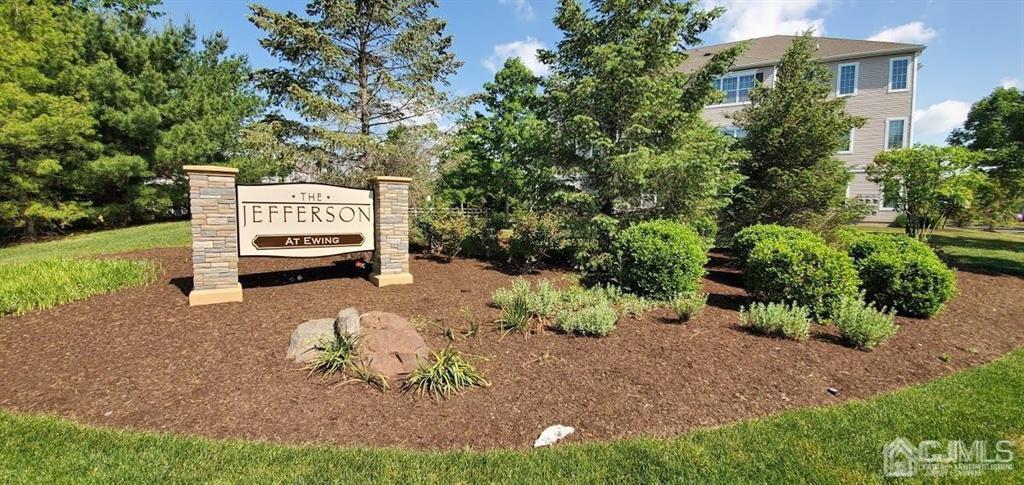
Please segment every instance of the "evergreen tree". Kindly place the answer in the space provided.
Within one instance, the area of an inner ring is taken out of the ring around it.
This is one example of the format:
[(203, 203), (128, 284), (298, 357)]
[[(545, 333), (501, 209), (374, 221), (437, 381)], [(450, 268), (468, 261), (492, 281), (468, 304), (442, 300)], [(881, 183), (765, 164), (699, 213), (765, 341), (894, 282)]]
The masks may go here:
[(551, 76), (545, 82), (545, 117), (551, 121), (552, 144), (548, 153), (568, 181), (570, 200), (582, 210), (583, 221), (600, 214), (606, 222), (628, 215), (639, 218), (662, 217), (709, 224), (723, 205), (736, 180), (733, 166), (742, 154), (729, 149), (730, 140), (709, 126), (701, 117), (701, 109), (717, 95), (712, 87), (713, 78), (726, 72), (741, 48), (727, 49), (709, 58), (705, 65), (694, 73), (682, 73), (678, 66), (687, 58), (686, 46), (700, 44), (699, 37), (723, 11), (719, 8), (703, 12), (696, 1), (660, 0), (595, 0), (588, 11), (576, 0), (561, 0), (554, 22), (564, 35), (554, 51), (541, 51), (540, 59), (551, 67)]
[(556, 186), (553, 170), (544, 150), (546, 146), (545, 124), (536, 111), (540, 105), (538, 90), (540, 80), (517, 58), (509, 58), (495, 76), (493, 82), (484, 83), (484, 91), (479, 99), (485, 111), (463, 119), (453, 142), (448, 168), (444, 172), (440, 187), (440, 195), (451, 202), (500, 211), (541, 208), (554, 191)]
[(24, 238), (33, 239), (38, 232), (65, 226), (86, 216), (87, 202), (73, 200), (72, 174), (87, 160), (95, 156), (101, 147), (92, 140), (96, 123), (90, 115), (90, 103), (85, 89), (86, 77), (81, 67), (80, 47), (86, 34), (72, 7), (39, 3), (5, 2), (0, 5), (0, 39), (5, 53), (0, 58), (0, 126), (0, 227), (10, 235), (19, 230)]
[(758, 85), (750, 94), (751, 105), (732, 116), (736, 126), (748, 132), (741, 144), (751, 156), (740, 164), (740, 172), (746, 179), (739, 187), (731, 210), (730, 220), (740, 226), (761, 223), (812, 226), (842, 210), (846, 201), (846, 188), (851, 176), (842, 161), (835, 157), (853, 128), (863, 126), (864, 119), (847, 115), (845, 111), (846, 99), (830, 97), (833, 84), (831, 73), (823, 63), (815, 59), (815, 41), (809, 32), (795, 39), (778, 64), (773, 86)]
[(260, 44), (284, 63), (283, 67), (259, 71), (259, 79), (275, 103), (280, 102), (300, 115), (301, 120), (290, 120), (282, 126), (297, 150), (305, 154), (311, 169), (320, 175), (339, 177), (356, 183), (367, 175), (400, 171), (402, 167), (384, 166), (390, 148), (388, 130), (402, 124), (422, 124), (423, 117), (437, 116), (449, 100), (437, 85), (445, 85), (461, 64), (451, 51), (452, 38), (444, 33), (445, 22), (428, 14), (436, 5), (436, 0), (315, 0), (307, 5), (304, 17), (291, 12), (281, 13), (253, 4), (250, 20), (267, 34)]

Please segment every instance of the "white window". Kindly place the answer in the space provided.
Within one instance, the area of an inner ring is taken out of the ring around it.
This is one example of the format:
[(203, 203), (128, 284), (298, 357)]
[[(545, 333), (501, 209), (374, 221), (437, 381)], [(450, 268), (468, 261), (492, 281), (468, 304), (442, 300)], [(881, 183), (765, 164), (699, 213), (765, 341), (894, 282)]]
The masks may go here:
[(886, 122), (885, 144), (884, 149), (889, 150), (903, 148), (905, 145), (906, 131), (906, 118), (888, 118)]
[(894, 92), (907, 91), (909, 88), (909, 74), (911, 62), (911, 57), (890, 58), (889, 81), (889, 92)]
[(729, 125), (730, 126), (725, 126), (719, 127), (719, 131), (725, 135), (729, 136), (736, 139), (741, 139), (747, 137), (747, 131), (741, 128)]
[(854, 133), (854, 129), (851, 128), (845, 139), (845, 143), (843, 144), (838, 152), (840, 154), (853, 154)]
[(846, 96), (855, 95), (857, 91), (858, 65), (857, 63), (850, 63), (848, 64), (840, 64), (838, 68), (837, 85), (837, 90), (838, 96)]
[(736, 73), (728, 74), (716, 79), (714, 84), (715, 88), (725, 93), (725, 99), (719, 104), (736, 104), (749, 102), (749, 92), (755, 86), (756, 72), (750, 71), (751, 72)]

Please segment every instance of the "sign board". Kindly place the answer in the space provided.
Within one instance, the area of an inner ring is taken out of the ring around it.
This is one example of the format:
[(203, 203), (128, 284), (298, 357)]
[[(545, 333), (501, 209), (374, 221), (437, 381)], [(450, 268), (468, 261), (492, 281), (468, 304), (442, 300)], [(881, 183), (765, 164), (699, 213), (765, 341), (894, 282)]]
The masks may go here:
[(373, 191), (311, 183), (237, 185), (238, 256), (315, 257), (374, 250), (374, 216)]

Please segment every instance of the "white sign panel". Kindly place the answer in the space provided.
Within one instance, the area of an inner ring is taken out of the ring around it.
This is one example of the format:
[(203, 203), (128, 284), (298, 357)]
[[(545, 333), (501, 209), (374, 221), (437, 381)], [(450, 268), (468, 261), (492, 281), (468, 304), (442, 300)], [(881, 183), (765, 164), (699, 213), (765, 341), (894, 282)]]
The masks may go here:
[(237, 185), (239, 256), (316, 257), (374, 250), (373, 191), (310, 183), (293, 183), (295, 184)]

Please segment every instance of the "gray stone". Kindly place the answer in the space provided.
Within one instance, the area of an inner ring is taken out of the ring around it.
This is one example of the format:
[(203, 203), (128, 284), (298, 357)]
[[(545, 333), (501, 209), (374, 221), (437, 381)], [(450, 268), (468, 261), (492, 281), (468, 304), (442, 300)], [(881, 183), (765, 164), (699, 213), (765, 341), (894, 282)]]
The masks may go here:
[(286, 358), (291, 359), (298, 363), (305, 363), (314, 360), (320, 353), (315, 347), (322, 341), (335, 339), (334, 327), (335, 319), (329, 318), (324, 318), (307, 321), (301, 324), (292, 332), (290, 342), (287, 351)]
[(404, 376), (414, 370), (418, 362), (428, 358), (429, 351), (423, 339), (406, 319), (396, 314), (377, 311), (373, 311), (360, 316), (360, 356), (370, 374), (381, 375), (391, 380)]
[(337, 335), (341, 335), (345, 334), (350, 335), (358, 335), (360, 331), (360, 316), (358, 311), (353, 307), (348, 307), (338, 312), (334, 325), (334, 330)]

